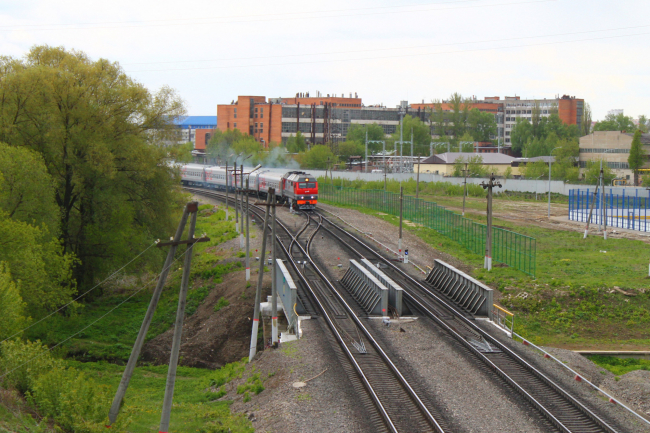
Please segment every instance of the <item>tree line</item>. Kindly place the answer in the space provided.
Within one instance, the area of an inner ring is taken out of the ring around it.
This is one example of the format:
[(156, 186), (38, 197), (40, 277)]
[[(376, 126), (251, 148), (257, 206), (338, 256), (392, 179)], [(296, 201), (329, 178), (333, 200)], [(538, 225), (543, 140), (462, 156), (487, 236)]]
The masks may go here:
[[(163, 87), (154, 94), (129, 77), (118, 64), (104, 59), (92, 60), (84, 53), (59, 47), (35, 46), (22, 58), (0, 57), (0, 228), (0, 310), (0, 339), (5, 338), (29, 321), (56, 309), (93, 285), (152, 243), (154, 239), (164, 237), (173, 231), (173, 222), (183, 202), (176, 171), (168, 164), (169, 153), (163, 142), (174, 137), (177, 131), (172, 121), (185, 113), (182, 101), (171, 88)], [(159, 265), (160, 253), (153, 249), (144, 256), (140, 269), (147, 269), (147, 264)], [(88, 296), (101, 293), (101, 287)]]

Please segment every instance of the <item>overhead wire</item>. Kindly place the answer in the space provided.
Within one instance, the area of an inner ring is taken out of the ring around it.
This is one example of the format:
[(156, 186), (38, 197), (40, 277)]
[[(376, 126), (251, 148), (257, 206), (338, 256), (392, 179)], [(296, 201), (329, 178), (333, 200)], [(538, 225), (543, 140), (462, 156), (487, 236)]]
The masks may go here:
[(504, 42), (517, 40), (534, 39), (551, 37), (566, 36), (590, 33), (595, 33), (645, 28), (650, 27), (650, 24), (644, 25), (614, 28), (550, 34), (509, 38), (460, 42), (455, 42), (439, 44), (433, 44), (370, 49), (327, 52), (311, 53), (290, 54), (267, 56), (239, 57), (215, 59), (197, 60), (185, 60), (150, 62), (135, 62), (122, 64), (122, 66), (187, 63), (213, 62), (220, 61), (249, 60), (273, 58), (309, 56), (352, 54), (367, 52), (402, 50), (439, 47), (485, 43)]
[[(184, 19), (157, 20), (147, 21), (123, 22), (129, 25), (105, 25), (109, 24), (119, 24), (119, 22), (89, 24), (48, 24), (14, 25), (0, 26), (0, 31), (28, 30), (37, 31), (64, 30), (86, 30), (118, 28), (122, 29), (126, 28), (178, 26), (187, 25), (223, 24), (254, 23), (274, 21), (299, 20), (299, 19), (316, 18), (320, 19), (356, 16), (358, 13), (347, 13), (335, 15), (321, 15), (338, 11), (335, 10), (331, 12), (325, 11), (303, 12), (285, 12), (281, 14), (270, 14), (247, 16), (224, 17), (203, 18), (203, 20), (214, 20), (212, 21), (204, 21)], [(508, 6), (522, 4), (554, 2), (558, 0), (528, 0), (512, 2), (458, 6), (454, 7), (399, 10), (375, 12), (366, 12), (364, 16), (390, 14), (452, 10), (457, 9), (480, 8), (495, 6)], [(473, 2), (482, 0), (460, 0), (451, 2), (432, 3), (428, 5), (443, 4), (451, 4)], [(409, 6), (381, 6), (375, 8), (394, 8), (415, 7), (419, 5)], [(372, 8), (350, 9), (337, 10), (347, 12), (361, 10), (376, 9)], [(130, 25), (130, 23), (143, 23), (166, 22), (159, 24), (150, 24)], [(261, 17), (257, 19), (230, 20), (232, 18), (249, 18), (252, 17)], [(312, 15), (317, 16), (286, 16), (291, 14)], [(65, 27), (71, 25), (88, 25), (84, 27)], [(36, 28), (39, 26), (50, 26), (50, 28)], [(276, 18), (268, 17), (282, 15)], [(190, 21), (188, 22), (177, 22), (179, 21)]]
[(185, 68), (149, 69), (132, 70), (126, 71), (130, 73), (143, 72), (155, 72), (178, 71), (239, 68), (248, 67), (257, 67), (280, 66), (308, 64), (318, 64), (355, 61), (356, 62), (367, 60), (379, 60), (395, 58), (418, 57), (432, 55), (451, 54), (497, 50), (516, 48), (522, 48), (580, 42), (647, 35), (650, 34), (650, 32), (644, 32), (634, 34), (616, 35), (579, 39), (515, 45), (496, 47), (488, 47), (449, 51), (444, 51), (395, 55), (370, 57), (341, 59), (330, 59), (303, 61), (280, 63), (267, 63), (217, 66), (212, 66)]
[(0, 344), (20, 334), (64, 309), (80, 299), (103, 284), (117, 274), (142, 255), (158, 242), (153, 242), (153, 243), (120, 268), (114, 272), (101, 282), (97, 284), (93, 287), (85, 292), (66, 304), (42, 318), (10, 336), (1, 341), (0, 340)]
[(83, 328), (53, 346), (48, 348), (37, 355), (33, 357), (14, 368), (6, 372), (0, 376), (0, 380), (1, 380), (8, 375), (33, 361), (50, 352), (61, 345), (92, 326), (106, 317), (150, 285), (150, 284), (158, 279), (166, 269), (168, 269), (178, 260), (189, 252), (195, 244), (192, 244), (187, 248), (185, 252), (172, 261), (168, 267), (163, 269), (160, 274), (153, 278), (140, 288), (107, 312)]

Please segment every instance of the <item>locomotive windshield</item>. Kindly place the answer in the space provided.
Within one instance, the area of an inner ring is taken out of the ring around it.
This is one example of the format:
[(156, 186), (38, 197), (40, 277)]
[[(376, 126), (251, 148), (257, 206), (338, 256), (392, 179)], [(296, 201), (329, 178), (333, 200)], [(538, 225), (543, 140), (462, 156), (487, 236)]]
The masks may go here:
[(314, 182), (310, 182), (308, 183), (304, 182), (300, 182), (298, 186), (302, 189), (307, 188), (316, 188), (316, 183)]

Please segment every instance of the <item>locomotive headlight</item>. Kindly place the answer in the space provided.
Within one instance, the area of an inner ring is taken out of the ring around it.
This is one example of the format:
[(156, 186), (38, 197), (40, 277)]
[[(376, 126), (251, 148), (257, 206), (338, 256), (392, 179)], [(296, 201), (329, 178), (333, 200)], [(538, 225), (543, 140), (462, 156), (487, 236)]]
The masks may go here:
[(315, 199), (315, 196), (311, 196), (311, 199)]
[(301, 196), (301, 199), (305, 199), (305, 197), (303, 196)]

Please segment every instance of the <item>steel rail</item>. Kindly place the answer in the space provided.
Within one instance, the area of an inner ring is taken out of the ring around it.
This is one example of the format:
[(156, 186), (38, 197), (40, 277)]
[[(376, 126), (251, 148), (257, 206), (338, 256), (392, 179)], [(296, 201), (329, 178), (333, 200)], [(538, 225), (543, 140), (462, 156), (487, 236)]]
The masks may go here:
[[(376, 256), (395, 272), (435, 300), (444, 307), (473, 332), (478, 334), (484, 339), (507, 355), (507, 356), (570, 402), (573, 407), (577, 409), (606, 432), (611, 433), (618, 433), (615, 429), (586, 407), (538, 369), (531, 365), (512, 350), (491, 336), (485, 331), (457, 311), (449, 302), (430, 290), (383, 256), (371, 246), (331, 221), (320, 213), (324, 220)], [(458, 341), (478, 357), (490, 368), (520, 393), (554, 425), (563, 432), (574, 433), (580, 430), (572, 430), (568, 427), (547, 409), (544, 405), (519, 385), (512, 377), (476, 348), (455, 330), (451, 327), (420, 300), (418, 295), (404, 287), (404, 292), (409, 300), (413, 302), (432, 319), (450, 333)], [(322, 227), (360, 257), (366, 257), (326, 227)]]
[[(301, 280), (305, 287), (307, 287), (323, 314), (329, 327), (360, 378), (388, 429), (394, 433), (400, 433), (363, 369), (357, 361), (345, 342), (330, 314), (320, 300), (312, 286), (300, 271), (291, 251), (284, 244), (278, 237), (277, 241), (292, 267)], [(348, 314), (362, 330), (375, 349), (393, 372), (412, 399), (424, 414), (426, 419), (438, 433), (444, 433), (443, 429), (431, 414), (417, 394), (381, 348), (378, 343), (360, 321), (352, 309), (317, 267), (309, 254), (298, 241), (298, 237), (310, 225), (306, 223), (295, 237), (283, 223), (277, 222), (282, 229), (291, 237), (290, 246), (297, 245), (305, 257), (307, 257), (319, 276), (337, 296), (347, 310)], [(196, 188), (184, 188), (205, 195), (224, 199), (226, 196), (213, 191), (207, 191)], [(259, 217), (263, 210), (254, 205), (252, 208), (254, 213)], [(320, 223), (310, 237), (307, 245), (310, 245), (313, 238), (321, 226)], [(307, 223), (310, 218), (307, 214)]]

